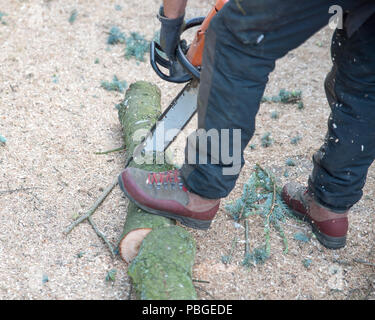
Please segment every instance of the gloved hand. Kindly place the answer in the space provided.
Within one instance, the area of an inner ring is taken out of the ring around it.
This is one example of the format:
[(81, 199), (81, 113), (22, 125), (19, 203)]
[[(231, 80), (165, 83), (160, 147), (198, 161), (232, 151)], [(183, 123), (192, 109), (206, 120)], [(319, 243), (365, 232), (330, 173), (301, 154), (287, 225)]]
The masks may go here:
[(162, 5), (159, 11), (158, 18), (161, 23), (160, 40), (160, 45), (165, 53), (172, 62), (176, 60), (176, 49), (180, 39), (180, 35), (184, 24), (184, 15), (174, 19), (170, 19), (164, 16), (164, 9)]

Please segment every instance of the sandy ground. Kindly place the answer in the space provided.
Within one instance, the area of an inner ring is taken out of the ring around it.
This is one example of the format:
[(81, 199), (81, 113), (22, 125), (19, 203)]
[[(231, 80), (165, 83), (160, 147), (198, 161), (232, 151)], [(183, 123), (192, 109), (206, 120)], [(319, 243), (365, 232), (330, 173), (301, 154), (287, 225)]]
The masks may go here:
[[(147, 62), (138, 64), (133, 60), (124, 60), (124, 45), (107, 47), (107, 31), (115, 24), (124, 32), (139, 31), (151, 39), (159, 25), (155, 16), (160, 0), (128, 1), (118, 0), (114, 1), (0, 0), (0, 12), (6, 13), (0, 26), (0, 134), (7, 138), (7, 143), (0, 146), (0, 299), (128, 299), (130, 288), (126, 264), (119, 258), (112, 259), (106, 247), (87, 223), (82, 223), (67, 236), (62, 235), (64, 228), (87, 209), (124, 166), (124, 152), (101, 155), (93, 153), (122, 146), (121, 130), (115, 105), (121, 101), (123, 94), (103, 90), (100, 86), (101, 80), (111, 80), (114, 74), (130, 83), (139, 80), (155, 82), (162, 90), (164, 108), (182, 86), (161, 82)], [(264, 265), (249, 269), (242, 267), (243, 241), (238, 247), (229, 266), (221, 263), (221, 256), (229, 253), (234, 235), (244, 240), (244, 230), (236, 226), (222, 207), (209, 232), (190, 230), (196, 239), (197, 249), (194, 277), (210, 283), (196, 283), (200, 299), (374, 299), (374, 267), (354, 261), (359, 258), (374, 264), (374, 202), (375, 170), (370, 168), (363, 199), (352, 209), (347, 247), (338, 251), (325, 250), (313, 237), (307, 244), (292, 239), (294, 234), (301, 231), (311, 236), (309, 227), (290, 219), (283, 225), (289, 242), (289, 254), (283, 254), (283, 245), (277, 233), (271, 234), (272, 256)], [(311, 156), (323, 141), (329, 109), (325, 99), (322, 83), (326, 73), (330, 68), (329, 47), (332, 31), (328, 28), (321, 31), (303, 45), (278, 62), (267, 89), (267, 95), (276, 95), (281, 88), (302, 90), (305, 109), (300, 111), (295, 106), (263, 103), (257, 121), (257, 131), (252, 141), (257, 146), (255, 150), (247, 149), (245, 155), (247, 162), (235, 189), (224, 203), (239, 196), (255, 162), (273, 170), (282, 183), (288, 179), (283, 176), (286, 158), (294, 158), (298, 166), (289, 168), (289, 179), (305, 182), (311, 169)], [(94, 221), (114, 244), (118, 241), (126, 215), (127, 200), (117, 187), (93, 216)], [(263, 242), (263, 227), (261, 217), (251, 217), (250, 222), (250, 246), (255, 247)], [(187, 17), (206, 14), (212, 1), (190, 0)], [(276, 141), (270, 148), (261, 148), (260, 137), (269, 130)], [(117, 269), (116, 281), (112, 283), (105, 280), (108, 270)], [(79, 13), (73, 25), (68, 20), (73, 9)], [(303, 138), (298, 145), (291, 145), (290, 139), (298, 135)], [(273, 109), (281, 114), (276, 121), (269, 116)], [(303, 266), (303, 259), (312, 259), (309, 269)], [(185, 142), (180, 139), (175, 144), (181, 151)]]

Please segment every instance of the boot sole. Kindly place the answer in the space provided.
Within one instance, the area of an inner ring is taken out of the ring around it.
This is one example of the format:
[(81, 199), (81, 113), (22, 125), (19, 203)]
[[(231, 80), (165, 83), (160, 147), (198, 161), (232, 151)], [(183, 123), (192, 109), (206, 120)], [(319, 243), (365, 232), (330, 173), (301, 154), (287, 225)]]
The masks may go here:
[(328, 249), (335, 250), (345, 247), (346, 243), (346, 236), (342, 237), (334, 237), (326, 235), (322, 233), (311, 219), (305, 215), (291, 209), (292, 214), (297, 218), (302, 221), (308, 222), (312, 228), (312, 232), (314, 233), (318, 240), (322, 245)]
[(119, 176), (118, 179), (119, 184), (120, 188), (128, 198), (129, 199), (133, 202), (139, 207), (145, 211), (150, 213), (153, 214), (167, 218), (176, 220), (180, 222), (182, 224), (188, 227), (195, 229), (204, 230), (208, 230), (211, 224), (212, 220), (200, 220), (188, 217), (181, 216), (171, 213), (154, 209), (141, 204), (138, 202), (131, 196), (129, 194), (124, 187), (122, 181), (121, 176)]

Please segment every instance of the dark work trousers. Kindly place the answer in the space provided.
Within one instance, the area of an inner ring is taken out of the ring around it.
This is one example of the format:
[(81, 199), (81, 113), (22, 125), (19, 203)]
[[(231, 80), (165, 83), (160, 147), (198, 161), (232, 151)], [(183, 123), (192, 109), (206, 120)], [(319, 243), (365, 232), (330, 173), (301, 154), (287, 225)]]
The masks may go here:
[[(288, 0), (251, 0), (235, 1), (231, 0), (213, 19), (207, 32), (198, 99), (198, 127), (207, 130), (214, 129), (218, 130), (227, 129), (233, 134), (233, 129), (241, 129), (240, 158), (235, 164), (242, 168), (244, 163), (243, 152), (253, 135), (255, 128), (255, 119), (268, 79), (269, 73), (275, 68), (275, 61), (300, 45), (320, 29), (328, 24), (332, 15), (328, 9), (334, 5), (342, 6), (343, 12), (349, 13), (365, 2), (357, 0), (339, 1), (316, 0), (312, 1)], [(313, 191), (318, 202), (337, 212), (345, 211), (358, 201), (361, 197), (368, 169), (375, 157), (375, 17), (373, 14), (349, 39), (344, 28), (334, 32), (331, 51), (333, 67), (327, 78), (325, 85), (328, 101), (332, 111), (328, 124), (328, 131), (325, 143), (313, 158), (314, 168), (309, 180), (309, 186)], [(212, 199), (226, 197), (234, 187), (239, 174), (223, 174), (223, 169), (229, 166), (221, 157), (211, 162), (210, 139), (207, 148), (207, 164), (199, 163), (199, 143), (193, 144), (187, 140), (185, 164), (182, 168), (182, 175), (188, 188), (201, 196)], [(197, 152), (196, 164), (187, 161), (192, 150)]]

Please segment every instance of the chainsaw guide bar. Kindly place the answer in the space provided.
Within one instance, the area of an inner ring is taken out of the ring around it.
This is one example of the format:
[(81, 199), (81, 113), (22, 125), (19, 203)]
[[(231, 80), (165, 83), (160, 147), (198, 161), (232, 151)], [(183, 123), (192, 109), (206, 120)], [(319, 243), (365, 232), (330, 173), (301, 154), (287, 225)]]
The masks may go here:
[(177, 137), (179, 133), (183, 130), (197, 111), (197, 98), (199, 87), (199, 82), (194, 79), (187, 83), (177, 96), (160, 116), (149, 132), (135, 149), (133, 155), (128, 160), (126, 166), (133, 160), (136, 162), (139, 157), (147, 158), (152, 157), (156, 154), (163, 153)]

